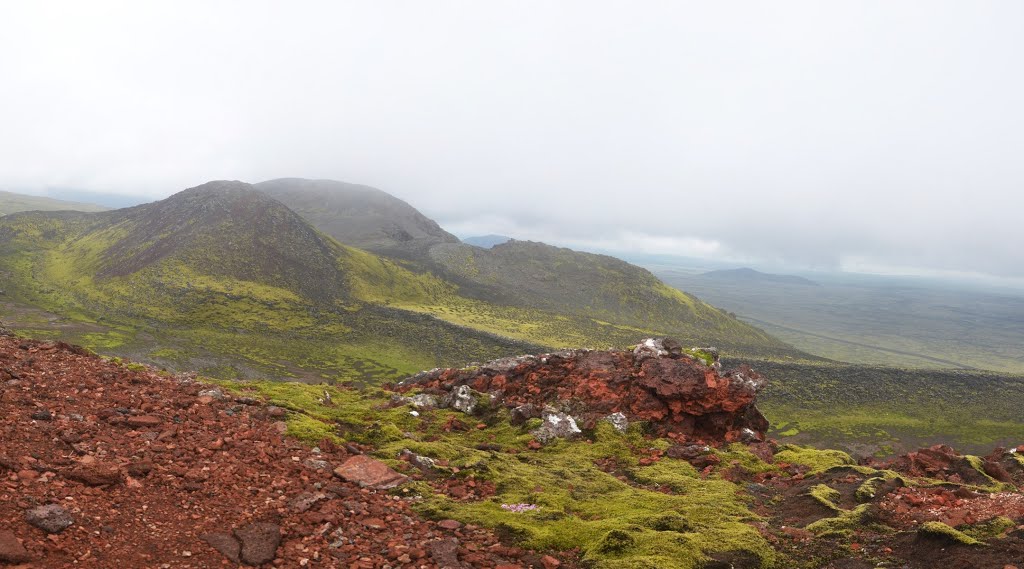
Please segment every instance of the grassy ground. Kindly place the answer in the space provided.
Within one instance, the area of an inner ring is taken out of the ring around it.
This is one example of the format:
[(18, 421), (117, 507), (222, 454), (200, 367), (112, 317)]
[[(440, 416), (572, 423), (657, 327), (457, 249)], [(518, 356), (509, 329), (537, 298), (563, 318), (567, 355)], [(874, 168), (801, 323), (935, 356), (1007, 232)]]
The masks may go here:
[(1017, 445), (1024, 440), (1024, 420), (1019, 411), (1019, 401), (1024, 400), (1024, 377), (996, 373), (955, 370), (925, 370), (839, 364), (809, 364), (762, 361), (752, 365), (770, 379), (769, 386), (760, 398), (760, 406), (775, 428), (774, 435), (783, 439), (842, 448), (861, 454), (887, 453), (935, 443), (950, 443), (958, 448), (978, 452), (986, 452), (996, 445)]

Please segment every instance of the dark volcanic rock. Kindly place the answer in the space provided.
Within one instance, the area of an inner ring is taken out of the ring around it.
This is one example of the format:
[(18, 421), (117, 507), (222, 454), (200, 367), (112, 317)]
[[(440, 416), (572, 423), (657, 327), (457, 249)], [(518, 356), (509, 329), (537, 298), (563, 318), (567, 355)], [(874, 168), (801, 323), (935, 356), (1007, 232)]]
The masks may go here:
[(723, 373), (682, 352), (676, 341), (651, 339), (641, 343), (634, 351), (601, 351), (577, 350), (497, 360), (475, 368), (434, 370), (414, 376), (399, 384), (399, 390), (422, 389), (440, 389), (450, 393), (468, 388), (484, 393), (501, 393), (506, 406), (514, 408), (513, 417), (518, 422), (543, 414), (536, 412), (548, 406), (570, 411), (582, 428), (592, 428), (601, 418), (620, 412), (630, 421), (646, 421), (660, 435), (672, 433), (698, 438), (722, 439), (730, 441), (762, 439), (769, 423), (754, 405), (756, 395), (766, 382), (747, 366)]
[(455, 569), (465, 567), (458, 559), (457, 555), (458, 549), (458, 542), (453, 539), (443, 539), (430, 542), (428, 545), (432, 559), (439, 567)]
[(241, 559), (240, 555), (241, 545), (235, 537), (227, 533), (221, 532), (205, 534), (199, 537), (227, 558), (234, 563), (239, 563)]
[(58, 533), (63, 531), (74, 523), (73, 519), (67, 511), (61, 506), (54, 504), (51, 504), (30, 509), (26, 513), (25, 518), (27, 522), (51, 534)]
[(276, 556), (276, 552), (281, 540), (281, 531), (280, 526), (270, 523), (253, 523), (235, 530), (235, 535), (241, 543), (240, 554), (242, 561), (248, 564), (257, 566), (273, 561)]

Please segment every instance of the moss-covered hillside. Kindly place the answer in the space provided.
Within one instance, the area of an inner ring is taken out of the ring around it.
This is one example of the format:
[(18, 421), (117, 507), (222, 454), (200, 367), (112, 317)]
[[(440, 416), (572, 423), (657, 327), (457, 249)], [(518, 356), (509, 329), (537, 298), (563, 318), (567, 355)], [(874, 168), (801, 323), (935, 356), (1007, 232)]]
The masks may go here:
[(0, 191), (0, 216), (27, 211), (71, 211), (94, 212), (103, 211), (108, 208), (93, 204), (60, 200), (41, 196), (27, 195), (4, 191)]
[(534, 242), (512, 241), (487, 250), (462, 243), (406, 203), (375, 188), (322, 180), (280, 179), (254, 185), (297, 212), (319, 230), (345, 244), (363, 248), (416, 273), (419, 280), (440, 280), (453, 286), (459, 298), (402, 300), (387, 299), (390, 289), (377, 293), (375, 298), (411, 310), (429, 313), (455, 323), (553, 347), (594, 347), (623, 346), (637, 341), (645, 332), (671, 335), (689, 344), (712, 343), (733, 353), (775, 358), (807, 356), (762, 331), (731, 316), (694, 297), (665, 285), (647, 270), (609, 256), (585, 253)]
[[(558, 249), (561, 258), (587, 261), (572, 275), (596, 284), (573, 292), (574, 303), (564, 293), (551, 302), (541, 302), (542, 291), (558, 289), (545, 282), (560, 271), (565, 262), (548, 257), (509, 259), (507, 265), (552, 266), (555, 273), (537, 274), (517, 269), (516, 287), (534, 292), (504, 303), (473, 295), (441, 271), (433, 272), (403, 260), (387, 258), (343, 244), (319, 231), (283, 204), (242, 182), (212, 182), (151, 204), (103, 213), (24, 213), (0, 218), (0, 273), (5, 283), (0, 316), (14, 327), (34, 335), (66, 338), (104, 352), (126, 355), (174, 368), (196, 368), (217, 377), (263, 376), (379, 382), (441, 365), (455, 365), (549, 347), (628, 345), (647, 335), (673, 334), (688, 342), (710, 342), (732, 348), (733, 353), (791, 353), (788, 347), (761, 332), (664, 285), (644, 271), (617, 261), (614, 270), (590, 262), (589, 256)], [(593, 307), (582, 304), (593, 297)]]

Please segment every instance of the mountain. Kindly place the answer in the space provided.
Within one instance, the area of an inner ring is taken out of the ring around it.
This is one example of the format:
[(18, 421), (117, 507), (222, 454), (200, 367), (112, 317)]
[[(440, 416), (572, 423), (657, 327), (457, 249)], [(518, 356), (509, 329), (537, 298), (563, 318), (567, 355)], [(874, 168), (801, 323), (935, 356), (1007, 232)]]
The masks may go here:
[(254, 187), (282, 203), (300, 215), (321, 231), (348, 245), (374, 252), (384, 252), (404, 256), (438, 243), (458, 243), (458, 238), (441, 229), (439, 225), (405, 202), (373, 187), (328, 180), (315, 180), (286, 178), (257, 183)]
[(760, 272), (750, 268), (716, 270), (703, 273), (701, 277), (712, 280), (724, 282), (730, 282), (778, 284), (816, 286), (820, 286), (818, 283), (800, 276), (772, 274)]
[(514, 240), (488, 249), (462, 244), (444, 244), (431, 247), (430, 260), (468, 296), (509, 305), (536, 308), (578, 315), (636, 329), (654, 330), (681, 338), (685, 343), (700, 343), (699, 338), (748, 353), (772, 344), (772, 349), (787, 350), (768, 335), (687, 294), (667, 286), (647, 270), (610, 256), (586, 253), (536, 242)]
[(378, 298), (392, 306), (429, 313), (452, 322), (543, 345), (559, 347), (582, 345), (605, 347), (635, 343), (637, 331), (673, 335), (690, 344), (711, 343), (744, 354), (803, 356), (769, 335), (689, 295), (668, 287), (646, 270), (609, 256), (590, 254), (533, 242), (511, 241), (486, 249), (463, 243), (408, 204), (380, 190), (338, 182), (290, 178), (254, 185), (304, 216), (314, 227), (347, 245), (363, 248), (395, 261), (424, 279), (450, 283), (457, 291), (457, 300), (412, 302)]
[(482, 248), (489, 249), (493, 247), (510, 241), (512, 238), (506, 236), (490, 234), (489, 235), (468, 237), (462, 240), (464, 243)]
[[(647, 271), (610, 257), (580, 253), (537, 243), (513, 242), (488, 250), (462, 244), (412, 207), (377, 190), (323, 181), (281, 180), (259, 185), (225, 181), (210, 182), (153, 203), (101, 213), (22, 213), (0, 218), (0, 271), (17, 328), (39, 334), (54, 332), (40, 322), (64, 321), (60, 333), (92, 347), (176, 367), (191, 366), (219, 376), (268, 374), (312, 380), (323, 377), (378, 382), (412, 371), (517, 353), (527, 349), (627, 345), (646, 334), (674, 335), (691, 346), (711, 343), (735, 353), (799, 358), (803, 355), (761, 331), (661, 283)], [(289, 196), (291, 203), (324, 205), (313, 218), (339, 234), (327, 235), (266, 190)], [(381, 241), (385, 228), (404, 227), (401, 240)], [(337, 224), (330, 214), (336, 206), (342, 219), (352, 220), (364, 211), (362, 223)], [(357, 248), (350, 243), (375, 243), (392, 257)], [(323, 197), (337, 190), (347, 197)]]
[(122, 210), (110, 216), (111, 220), (80, 236), (79, 243), (101, 236), (117, 236), (102, 252), (96, 276), (100, 278), (131, 275), (160, 266), (175, 264), (210, 277), (260, 283), (292, 291), (305, 298), (327, 302), (342, 296), (343, 282), (339, 277), (337, 264), (338, 248), (295, 213), (279, 202), (241, 182), (218, 181), (205, 184), (179, 193), (165, 200)]
[(10, 308), (17, 315), (11, 323), (23, 331), (54, 334), (43, 322), (62, 321), (61, 335), (93, 347), (175, 367), (193, 366), (216, 376), (274, 375), (281, 377), (377, 381), (445, 363), (451, 364), (514, 353), (537, 345), (439, 319), (425, 310), (398, 310), (390, 304), (441, 303), (455, 296), (452, 285), (412, 273), (389, 261), (342, 244), (316, 230), (293, 211), (252, 186), (239, 182), (211, 182), (150, 204), (101, 213), (29, 212), (0, 217), (0, 270)]
[(103, 211), (109, 208), (94, 204), (60, 200), (42, 196), (29, 195), (0, 191), (0, 216), (25, 211), (73, 211), (94, 212)]

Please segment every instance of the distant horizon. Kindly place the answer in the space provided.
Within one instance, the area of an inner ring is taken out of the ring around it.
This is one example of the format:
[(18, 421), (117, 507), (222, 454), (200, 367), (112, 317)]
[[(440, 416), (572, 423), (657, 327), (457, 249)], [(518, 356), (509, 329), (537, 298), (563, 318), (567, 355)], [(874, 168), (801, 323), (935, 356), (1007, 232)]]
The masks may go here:
[[(573, 239), (548, 239), (524, 236), (507, 235), (499, 232), (473, 234), (462, 231), (452, 231), (441, 221), (434, 219), (443, 227), (461, 240), (476, 237), (500, 236), (518, 240), (543, 242), (550, 245), (569, 248), (585, 252), (615, 256), (632, 263), (650, 268), (660, 264), (653, 261), (660, 257), (680, 263), (688, 261), (691, 269), (700, 269), (699, 263), (713, 263), (707, 270), (747, 268), (771, 274), (806, 276), (821, 275), (844, 276), (866, 276), (893, 279), (911, 279), (920, 282), (959, 286), (980, 287), (989, 290), (1024, 293), (1024, 278), (1003, 277), (978, 273), (878, 266), (824, 267), (798, 266), (777, 261), (750, 259), (735, 259), (712, 256), (700, 256), (680, 254), (669, 250), (652, 250), (648, 248), (614, 249), (590, 242)], [(0, 187), (2, 191), (96, 205), (117, 209), (164, 199), (175, 192), (161, 198), (156, 198), (140, 194), (118, 194), (109, 192), (62, 188), (17, 189)], [(422, 211), (418, 203), (408, 202), (415, 208)]]

